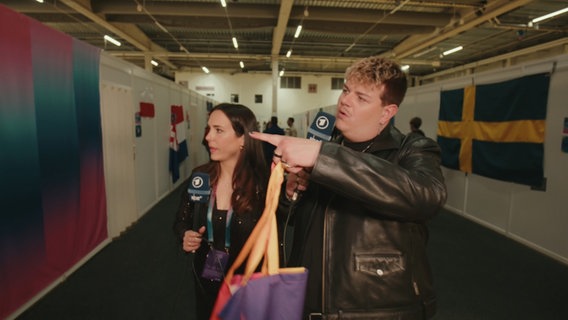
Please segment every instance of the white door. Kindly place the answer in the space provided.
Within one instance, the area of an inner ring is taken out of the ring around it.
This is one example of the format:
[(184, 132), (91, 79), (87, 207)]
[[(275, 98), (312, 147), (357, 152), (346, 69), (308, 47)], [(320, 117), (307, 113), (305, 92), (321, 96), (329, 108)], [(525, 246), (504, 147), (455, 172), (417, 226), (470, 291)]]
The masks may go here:
[(135, 183), (135, 162), (134, 117), (132, 91), (130, 87), (122, 86), (102, 81), (101, 86), (101, 111), (103, 138), (104, 168), (106, 187), (107, 209), (109, 237), (114, 238), (137, 220), (136, 196)]

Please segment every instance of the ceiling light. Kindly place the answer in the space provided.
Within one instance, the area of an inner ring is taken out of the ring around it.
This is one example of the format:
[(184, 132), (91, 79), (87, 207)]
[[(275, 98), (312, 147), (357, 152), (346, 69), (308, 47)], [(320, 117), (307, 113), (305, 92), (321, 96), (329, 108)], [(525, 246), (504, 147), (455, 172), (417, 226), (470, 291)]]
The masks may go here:
[(441, 55), (445, 56), (449, 55), (458, 51), (462, 50), (463, 48), (462, 46), (458, 46), (458, 47), (448, 50), (442, 53), (444, 54)]
[(108, 41), (112, 43), (117, 46), (121, 46), (121, 43), (115, 39), (107, 35), (104, 35), (104, 40)]
[(279, 76), (282, 77), (283, 76), (285, 71), (284, 70), (283, 68), (279, 73)]
[(226, 7), (226, 1), (224, 0), (220, 0), (222, 7)]
[(289, 58), (291, 56), (292, 52), (291, 48), (290, 50), (288, 50), (287, 54), (286, 52), (286, 57)]
[(412, 56), (415, 58), (419, 57), (436, 49), (438, 48), (434, 46), (435, 47), (431, 47), (425, 50), (414, 55)]
[(203, 65), (202, 70), (207, 74), (210, 72), (208, 68), (204, 66)]
[(236, 37), (233, 37), (232, 40), (233, 44), (235, 49), (238, 49), (238, 43)]
[(404, 73), (404, 71), (408, 71), (410, 67), (409, 65), (403, 65), (402, 67), (401, 65), (401, 69)]
[(159, 65), (158, 62), (154, 61), (156, 60), (151, 60), (151, 64), (155, 66), (156, 67)]
[(39, 3), (44, 3), (44, 1), (42, 0), (35, 0)]
[(568, 12), (568, 7), (565, 8), (554, 12), (553, 12), (531, 20), (532, 23), (537, 23), (541, 21), (546, 20), (555, 16)]
[(294, 38), (298, 38), (300, 34), (302, 29), (302, 25), (298, 25), (298, 26), (295, 33)]
[(241, 62), (239, 63), (242, 70), (243, 68), (244, 70), (244, 65), (243, 61), (239, 61)]

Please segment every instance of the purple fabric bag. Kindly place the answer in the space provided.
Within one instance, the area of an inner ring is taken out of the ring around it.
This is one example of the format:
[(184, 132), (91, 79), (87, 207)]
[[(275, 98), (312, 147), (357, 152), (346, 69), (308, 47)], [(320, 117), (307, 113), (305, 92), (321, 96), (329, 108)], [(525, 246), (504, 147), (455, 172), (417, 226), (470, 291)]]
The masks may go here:
[(308, 274), (308, 270), (302, 273), (280, 274), (265, 276), (250, 280), (246, 285), (239, 288), (233, 295), (219, 315), (220, 319), (245, 319), (249, 320), (264, 319), (277, 320), (275, 319), (289, 320), (302, 319), (306, 285)]
[[(273, 169), (268, 186), (265, 209), (263, 213), (239, 254), (228, 271), (218, 294), (210, 320), (257, 320), (272, 319), (298, 320), (302, 318), (305, 294), (308, 274), (308, 270), (302, 267), (294, 268), (279, 268), (278, 235), (277, 236), (276, 212), (284, 170), (280, 162)], [(242, 275), (234, 275), (235, 270), (246, 260), (245, 270)], [(262, 262), (262, 272), (254, 272)]]

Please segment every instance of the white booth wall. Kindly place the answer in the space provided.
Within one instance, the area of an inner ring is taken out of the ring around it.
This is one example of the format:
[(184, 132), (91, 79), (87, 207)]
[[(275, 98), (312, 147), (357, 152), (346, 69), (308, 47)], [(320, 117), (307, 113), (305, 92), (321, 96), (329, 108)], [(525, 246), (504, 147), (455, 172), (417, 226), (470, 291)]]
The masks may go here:
[[(207, 153), (201, 143), (207, 120), (207, 100), (214, 104), (214, 100), (182, 87), (169, 80), (114, 57), (109, 56), (103, 52), (101, 56), (100, 82), (101, 90), (101, 107), (103, 134), (103, 149), (105, 161), (105, 172), (109, 226), (109, 236), (115, 237), (142, 216), (160, 200), (167, 195), (189, 176), (193, 167), (209, 160)], [(180, 164), (180, 179), (173, 184), (169, 169), (169, 146), (171, 110), (172, 105), (182, 106), (186, 117), (186, 140), (188, 144), (189, 157)], [(135, 134), (135, 113), (139, 111), (140, 102), (154, 103), (155, 117), (144, 117), (140, 118), (141, 134), (138, 138)]]
[(562, 262), (568, 264), (568, 208), (564, 202), (568, 188), (568, 153), (561, 152), (561, 142), (564, 119), (568, 117), (568, 90), (568, 54), (543, 60), (530, 62), (520, 65), (439, 82), (409, 89), (394, 122), (403, 130), (409, 130), (409, 120), (415, 116), (420, 116), (423, 121), (422, 129), (428, 137), (436, 138), (440, 97), (440, 91), (462, 88), (472, 84), (485, 84), (504, 81), (536, 73), (552, 72), (550, 83), (547, 111), (544, 161), (544, 171), (547, 182), (546, 191), (533, 190), (527, 186), (490, 179), (474, 174), (467, 175), (462, 172), (443, 168), (448, 191), (447, 209), (492, 229)]

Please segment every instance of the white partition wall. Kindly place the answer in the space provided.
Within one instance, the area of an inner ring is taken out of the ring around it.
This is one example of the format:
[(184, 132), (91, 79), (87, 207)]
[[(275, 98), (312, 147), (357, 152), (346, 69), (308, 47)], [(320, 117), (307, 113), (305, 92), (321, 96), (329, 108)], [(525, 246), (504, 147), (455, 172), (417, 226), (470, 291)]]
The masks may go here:
[[(114, 238), (142, 216), (161, 199), (182, 183), (191, 173), (191, 169), (198, 164), (208, 161), (208, 156), (201, 142), (207, 119), (207, 101), (215, 105), (214, 101), (150, 72), (108, 55), (103, 52), (101, 56), (101, 100), (103, 104), (103, 128), (105, 139), (105, 171), (107, 178), (107, 201), (110, 233)], [(189, 155), (179, 166), (180, 178), (174, 184), (169, 171), (169, 145), (171, 110), (172, 105), (183, 106)], [(135, 113), (140, 111), (140, 102), (152, 103), (154, 107), (154, 116), (140, 118), (140, 134), (135, 136)]]
[(527, 186), (494, 180), (473, 174), (467, 175), (461, 172), (443, 168), (448, 190), (447, 208), (554, 258), (568, 264), (568, 210), (565, 203), (568, 186), (568, 153), (561, 152), (561, 143), (564, 119), (568, 117), (567, 103), (568, 99), (568, 56), (564, 55), (557, 57), (493, 71), (468, 76), (419, 87), (410, 88), (395, 120), (397, 127), (404, 131), (409, 130), (408, 121), (414, 116), (420, 116), (423, 121), (423, 128), (427, 136), (436, 139), (440, 91), (459, 88), (472, 83), (481, 84), (503, 81), (537, 73), (551, 72), (551, 77), (547, 110), (544, 171), (547, 182), (546, 191), (533, 190)]

